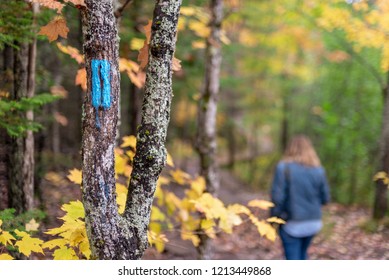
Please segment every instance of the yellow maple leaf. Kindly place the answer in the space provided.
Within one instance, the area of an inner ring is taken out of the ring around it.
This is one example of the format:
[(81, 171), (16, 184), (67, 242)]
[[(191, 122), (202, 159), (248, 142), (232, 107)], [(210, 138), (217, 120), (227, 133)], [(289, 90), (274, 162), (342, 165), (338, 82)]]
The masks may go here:
[(40, 253), (44, 254), (41, 245), (44, 243), (43, 240), (36, 238), (32, 238), (28, 233), (24, 232), (22, 232), (16, 229), (15, 232), (18, 236), (22, 237), (22, 239), (16, 242), (15, 245), (18, 248), (19, 252), (27, 256), (28, 257), (33, 252)]
[(77, 200), (78, 201), (71, 201), (68, 203), (67, 204), (63, 204), (61, 208), (63, 211), (67, 212), (66, 215), (61, 218), (63, 220), (75, 220), (86, 217), (85, 216), (85, 213), (83, 205), (81, 201)]
[(252, 200), (248, 202), (248, 206), (252, 207), (256, 207), (264, 210), (268, 210), (269, 208), (274, 207), (274, 204), (271, 202), (263, 200)]
[(53, 239), (46, 242), (42, 245), (42, 248), (47, 248), (51, 250), (52, 249), (56, 247), (64, 247), (67, 243), (68, 245), (68, 241), (62, 238), (57, 238), (59, 239)]
[(190, 175), (181, 170), (173, 170), (175, 171), (170, 171), (170, 175), (171, 175), (174, 181), (181, 185), (182, 185), (186, 184), (191, 177), (190, 176)]
[(167, 156), (167, 165), (172, 166), (170, 167), (174, 167), (174, 164), (172, 156), (168, 153)]
[(139, 38), (133, 38), (130, 42), (130, 48), (133, 50), (139, 51), (143, 46), (144, 42), (144, 40)]
[(206, 186), (205, 180), (203, 176), (202, 178), (201, 176), (191, 182), (191, 189), (195, 191), (198, 196), (202, 195), (205, 190)]
[(60, 36), (67, 39), (67, 35), (69, 31), (69, 29), (66, 24), (66, 20), (64, 18), (60, 17), (56, 17), (55, 19), (50, 22), (46, 25), (42, 27), (38, 33), (40, 35), (44, 35), (48, 37), (50, 43), (51, 42), (55, 40)]
[(82, 242), (80, 243), (79, 248), (79, 249), (84, 256), (88, 259), (90, 258), (91, 252), (88, 239), (87, 238)]
[(181, 7), (180, 10), (180, 14), (183, 15), (188, 16), (192, 16), (196, 14), (196, 9), (194, 7), (184, 6), (186, 7)]
[(269, 224), (270, 223), (285, 224), (285, 221), (277, 217), (271, 217), (266, 220)]
[(388, 185), (389, 183), (389, 177), (387, 173), (383, 171), (379, 171), (381, 172), (376, 173), (373, 178), (374, 181), (382, 180), (385, 185)]
[(86, 69), (84, 68), (82, 68), (78, 70), (75, 78), (75, 85), (79, 85), (85, 93), (87, 90), (87, 76)]
[(75, 260), (79, 259), (76, 254), (74, 250), (71, 248), (65, 247), (63, 247), (56, 250), (55, 250), (53, 254), (54, 260)]
[(158, 207), (154, 206), (152, 206), (152, 209), (150, 219), (152, 221), (164, 221), (166, 219), (165, 215)]
[(36, 220), (35, 219), (31, 219), (28, 223), (26, 223), (25, 227), (27, 231), (37, 231), (39, 227), (40, 224), (36, 222)]
[(0, 243), (4, 244), (5, 245), (10, 244), (8, 245), (12, 245), (12, 240), (16, 240), (10, 233), (6, 231), (2, 231), (0, 230), (1, 234), (0, 232)]
[(82, 181), (82, 174), (81, 170), (77, 169), (73, 169), (69, 171), (69, 175), (67, 177), (70, 181), (76, 184), (81, 185)]
[(124, 148), (125, 147), (131, 147), (135, 149), (136, 145), (136, 137), (132, 135), (128, 136), (126, 136), (122, 138), (123, 143), (122, 143), (120, 147)]
[(117, 203), (119, 208), (118, 212), (121, 214), (124, 212), (125, 208), (125, 206), (127, 198), (128, 188), (123, 185), (119, 183), (117, 183), (116, 186), (117, 199)]
[(0, 260), (13, 260), (14, 259), (11, 255), (4, 253), (2, 254), (0, 254)]

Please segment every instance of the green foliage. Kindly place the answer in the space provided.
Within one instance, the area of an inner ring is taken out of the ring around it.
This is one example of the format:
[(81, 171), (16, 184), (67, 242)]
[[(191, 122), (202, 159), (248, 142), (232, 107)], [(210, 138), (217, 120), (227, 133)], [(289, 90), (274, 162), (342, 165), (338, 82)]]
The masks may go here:
[(0, 100), (0, 127), (5, 128), (10, 136), (18, 137), (24, 134), (27, 130), (38, 131), (42, 126), (38, 123), (31, 121), (26, 118), (25, 113), (29, 110), (36, 110), (40, 107), (44, 105), (54, 101), (59, 98), (50, 94), (41, 94), (30, 98), (22, 98), (19, 100), (13, 100), (2, 98)]
[(10, 208), (0, 211), (0, 219), (3, 223), (2, 227), (4, 230), (13, 231), (16, 229), (21, 230), (26, 230), (25, 225), (33, 219), (37, 221), (41, 221), (46, 217), (46, 213), (42, 211), (37, 209), (31, 210), (21, 214), (17, 215), (15, 215), (15, 209), (11, 208)]
[(29, 4), (22, 0), (18, 0), (14, 1), (0, 1), (0, 50), (2, 50), (6, 44), (13, 46), (15, 42), (29, 42), (34, 34), (33, 30), (31, 29), (32, 21), (32, 12), (28, 8)]

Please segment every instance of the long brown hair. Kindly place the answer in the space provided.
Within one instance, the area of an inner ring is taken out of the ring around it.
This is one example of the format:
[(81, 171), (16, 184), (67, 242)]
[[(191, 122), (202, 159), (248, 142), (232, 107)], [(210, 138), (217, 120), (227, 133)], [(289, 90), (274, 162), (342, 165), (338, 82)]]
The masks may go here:
[(288, 162), (296, 162), (307, 166), (311, 166), (315, 167), (317, 166), (321, 166), (321, 162), (310, 140), (307, 136), (303, 135), (295, 135), (289, 142), (283, 156), (282, 160)]

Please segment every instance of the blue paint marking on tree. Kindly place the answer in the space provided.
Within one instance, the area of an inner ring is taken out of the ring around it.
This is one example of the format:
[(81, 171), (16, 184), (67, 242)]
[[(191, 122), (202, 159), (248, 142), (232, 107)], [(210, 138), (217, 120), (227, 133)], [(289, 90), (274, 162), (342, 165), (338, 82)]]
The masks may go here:
[(96, 127), (100, 129), (100, 124), (98, 116), (98, 112), (99, 108), (108, 109), (111, 105), (111, 101), (110, 68), (110, 63), (106, 60), (102, 60), (92, 59), (91, 63), (92, 79), (92, 105), (96, 110)]
[(103, 82), (102, 99), (101, 106), (105, 109), (109, 108), (111, 105), (111, 97), (110, 92), (111, 94), (110, 77), (110, 65), (108, 61), (104, 60), (103, 59), (100, 63), (101, 67), (100, 71)]

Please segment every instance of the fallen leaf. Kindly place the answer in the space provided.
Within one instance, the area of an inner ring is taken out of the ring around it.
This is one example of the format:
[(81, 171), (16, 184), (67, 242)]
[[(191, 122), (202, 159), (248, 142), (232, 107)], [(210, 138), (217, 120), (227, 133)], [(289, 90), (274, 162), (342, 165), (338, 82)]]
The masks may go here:
[(40, 225), (41, 224), (37, 223), (35, 219), (31, 219), (25, 226), (26, 230), (29, 231), (37, 231)]
[(0, 260), (13, 260), (14, 258), (8, 254), (0, 254)]
[(274, 207), (274, 204), (271, 202), (263, 200), (251, 200), (248, 204), (248, 206), (252, 207), (256, 207), (261, 209), (266, 210), (272, 207)]

